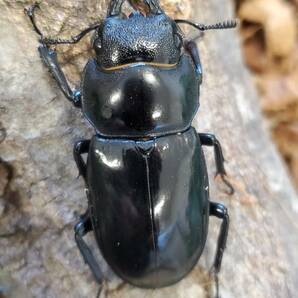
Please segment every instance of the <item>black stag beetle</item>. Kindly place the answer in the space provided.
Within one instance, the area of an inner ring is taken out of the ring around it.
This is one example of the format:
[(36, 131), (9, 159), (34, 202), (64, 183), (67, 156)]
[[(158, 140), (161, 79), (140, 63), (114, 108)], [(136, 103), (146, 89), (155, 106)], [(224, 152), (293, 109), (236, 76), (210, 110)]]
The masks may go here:
[[(97, 133), (91, 139), (78, 141), (74, 147), (74, 158), (80, 174), (85, 179), (88, 202), (88, 209), (75, 227), (75, 240), (82, 255), (98, 282), (103, 284), (103, 276), (99, 265), (83, 238), (89, 232), (93, 230), (99, 247), (105, 259), (116, 274), (129, 283), (142, 288), (158, 288), (176, 283), (192, 270), (202, 253), (207, 237), (209, 215), (222, 219), (213, 269), (216, 279), (220, 269), (228, 233), (229, 219), (227, 209), (221, 204), (209, 201), (208, 178), (202, 146), (213, 146), (218, 174), (233, 192), (231, 184), (227, 181), (221, 145), (214, 135), (196, 132), (191, 123), (199, 107), (199, 89), (202, 79), (202, 71), (198, 50), (194, 41), (184, 39), (179, 23), (188, 24), (201, 31), (212, 29), (223, 29), (236, 27), (236, 23), (232, 21), (207, 26), (184, 20), (173, 20), (164, 13), (157, 0), (130, 1), (134, 9), (128, 17), (122, 11), (123, 0), (111, 0), (106, 19), (89, 27), (76, 36), (64, 40), (44, 37), (36, 24), (34, 14), (37, 3), (26, 9), (35, 30), (40, 36), (40, 45), (38, 49), (42, 59), (68, 100), (80, 108)], [(83, 72), (80, 91), (71, 89), (58, 63), (56, 52), (49, 46), (61, 44), (75, 44), (90, 31), (94, 31), (93, 44), (96, 56), (88, 61)], [(87, 163), (81, 156), (88, 153)]]

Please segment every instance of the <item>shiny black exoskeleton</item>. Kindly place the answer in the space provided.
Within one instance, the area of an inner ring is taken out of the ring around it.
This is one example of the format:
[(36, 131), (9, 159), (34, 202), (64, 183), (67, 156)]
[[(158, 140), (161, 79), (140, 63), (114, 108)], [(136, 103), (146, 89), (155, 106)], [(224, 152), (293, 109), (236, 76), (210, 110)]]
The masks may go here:
[[(217, 171), (232, 192), (232, 187), (225, 178), (224, 160), (220, 144), (214, 135), (196, 132), (191, 123), (199, 106), (199, 89), (202, 79), (202, 71), (198, 50), (194, 41), (185, 40), (177, 23), (187, 23), (200, 30), (231, 28), (235, 26), (234, 21), (207, 26), (184, 20), (172, 20), (161, 9), (157, 0), (144, 0), (146, 13), (138, 11), (138, 5), (130, 1), (136, 10), (127, 17), (122, 11), (123, 0), (112, 0), (109, 7), (107, 17), (103, 22), (95, 24), (68, 40), (45, 38), (35, 23), (34, 14), (35, 4), (26, 10), (36, 31), (40, 36), (39, 52), (43, 61), (48, 68), (64, 94), (77, 107), (81, 107), (84, 115), (97, 132), (92, 139), (76, 142), (74, 149), (74, 157), (81, 175), (85, 181), (89, 208), (75, 227), (75, 239), (84, 258), (99, 283), (103, 280), (101, 270), (91, 251), (83, 239), (85, 234), (93, 230), (102, 254), (115, 273), (128, 282), (139, 287), (154, 288), (171, 285), (185, 276), (195, 265), (203, 250), (207, 236), (209, 215), (223, 219), (213, 268), (216, 275), (219, 271), (228, 233), (229, 216), (223, 205), (209, 201), (208, 178), (202, 146), (214, 146)], [(94, 31), (93, 44), (96, 56), (88, 61), (83, 73), (80, 91), (71, 89), (58, 63), (56, 52), (49, 45), (75, 43), (90, 31)], [(88, 153), (87, 164), (82, 157), (84, 153)]]

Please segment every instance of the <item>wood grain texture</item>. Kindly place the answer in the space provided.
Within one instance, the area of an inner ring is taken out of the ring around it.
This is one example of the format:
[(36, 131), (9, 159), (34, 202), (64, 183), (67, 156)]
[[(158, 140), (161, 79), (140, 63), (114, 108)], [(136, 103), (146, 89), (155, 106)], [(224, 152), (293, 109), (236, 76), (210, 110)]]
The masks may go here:
[[(73, 226), (79, 215), (87, 206), (82, 179), (76, 179), (77, 171), (72, 158), (72, 147), (75, 140), (90, 137), (92, 130), (82, 118), (81, 114), (65, 100), (39, 59), (36, 49), (37, 39), (22, 12), (23, 1), (14, 2), (2, 1), (1, 5), (0, 28), (0, 75), (1, 155), (0, 212), (0, 285), (12, 285), (16, 283), (21, 289), (25, 287), (29, 297), (96, 297), (98, 287), (78, 252), (73, 239)], [(238, 33), (234, 31), (208, 32), (199, 44), (204, 71), (200, 110), (193, 122), (198, 131), (214, 133), (222, 143), (226, 159), (229, 178), (236, 190), (235, 195), (230, 197), (225, 194), (225, 187), (218, 181), (214, 182), (212, 178), (215, 171), (212, 150), (206, 149), (211, 185), (211, 200), (224, 203), (229, 209), (231, 220), (230, 234), (220, 279), (222, 297), (294, 297), (298, 289), (298, 228), (297, 223), (298, 201), (283, 164), (265, 129), (254, 88), (241, 56)], [(219, 221), (211, 219), (209, 235), (206, 248), (197, 266), (184, 280), (174, 286), (158, 290), (142, 290), (124, 283), (114, 275), (97, 252), (108, 280), (100, 297), (213, 297), (213, 282), (207, 274), (213, 260)], [(43, 6), (50, 13), (43, 23), (47, 26), (61, 31), (65, 23), (83, 19), (82, 10), (94, 16), (94, 9), (101, 9), (100, 1), (65, 1), (63, 5), (55, 1), (48, 1)], [(233, 16), (233, 3), (229, 0), (197, 0), (192, 3), (193, 19), (207, 23), (213, 23)], [(89, 50), (87, 42), (71, 51), (63, 50), (62, 61), (71, 65), (65, 68), (72, 81), (76, 83), (78, 70), (83, 63), (81, 56), (86, 58)], [(90, 235), (88, 240), (96, 252), (94, 237)], [(60, 26), (54, 25), (55, 11), (61, 11), (55, 15)], [(67, 37), (69, 29), (64, 32)]]

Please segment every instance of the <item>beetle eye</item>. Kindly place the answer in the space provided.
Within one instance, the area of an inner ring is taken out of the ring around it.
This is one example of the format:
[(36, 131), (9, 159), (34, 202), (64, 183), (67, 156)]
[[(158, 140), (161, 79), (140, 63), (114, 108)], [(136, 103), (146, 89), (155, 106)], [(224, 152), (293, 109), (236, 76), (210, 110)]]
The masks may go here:
[(93, 46), (95, 51), (97, 51), (101, 50), (102, 46), (101, 40), (102, 39), (98, 38), (94, 40)]
[(179, 34), (175, 33), (177, 34), (174, 34), (174, 40), (175, 46), (178, 48), (176, 49), (180, 49), (182, 46), (182, 38)]

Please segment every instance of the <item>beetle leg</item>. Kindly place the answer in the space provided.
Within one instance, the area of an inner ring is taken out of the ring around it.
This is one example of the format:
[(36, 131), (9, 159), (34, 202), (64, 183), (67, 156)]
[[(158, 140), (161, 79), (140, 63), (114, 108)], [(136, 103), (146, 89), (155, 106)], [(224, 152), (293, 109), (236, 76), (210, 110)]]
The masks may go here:
[(56, 51), (49, 48), (49, 45), (58, 44), (73, 44), (78, 42), (88, 33), (93, 30), (95, 30), (99, 27), (101, 23), (96, 23), (90, 26), (77, 35), (72, 37), (69, 39), (56, 39), (46, 38), (38, 27), (35, 20), (35, 12), (36, 8), (40, 8), (37, 2), (24, 10), (30, 19), (34, 29), (39, 36), (40, 34), (40, 42), (41, 44), (38, 48), (41, 58), (44, 64), (45, 64), (56, 81), (59, 87), (68, 100), (72, 102), (76, 107), (81, 107), (81, 94), (79, 90), (72, 90), (59, 64)]
[[(100, 267), (97, 262), (90, 249), (86, 243), (82, 238), (89, 232), (93, 230), (89, 212), (89, 208), (86, 213), (80, 217), (80, 221), (76, 225), (74, 229), (75, 231), (75, 240), (80, 251), (83, 257), (85, 262), (87, 263), (91, 270), (94, 276), (98, 283), (102, 284), (102, 273)], [(75, 161), (79, 170), (79, 174), (83, 176), (83, 177), (87, 185), (87, 176), (86, 178), (87, 170), (86, 164), (81, 155), (89, 151), (90, 140), (81, 140), (76, 142), (74, 146), (73, 153)]]
[(89, 213), (89, 209), (85, 214), (81, 216), (80, 221), (76, 224), (74, 228), (75, 232), (75, 240), (78, 247), (84, 260), (88, 265), (94, 276), (97, 282), (101, 284), (103, 281), (103, 275), (99, 265), (96, 260), (90, 249), (86, 243), (83, 239), (83, 238), (88, 232), (92, 231), (92, 226), (90, 217)]
[(195, 66), (196, 74), (199, 80), (199, 84), (203, 83), (202, 82), (202, 67), (201, 63), (198, 49), (196, 43), (192, 40), (185, 40), (183, 45), (185, 49), (190, 55), (193, 61)]
[(210, 202), (210, 216), (214, 216), (222, 220), (222, 225), (221, 223), (220, 231), (217, 243), (216, 253), (214, 263), (212, 267), (215, 275), (216, 289), (216, 297), (219, 297), (218, 282), (218, 273), (220, 272), (222, 261), (223, 254), (226, 247), (227, 237), (228, 237), (229, 223), (229, 217), (227, 209), (225, 206), (219, 203)]
[(35, 32), (42, 37), (44, 36), (38, 27), (35, 20), (35, 10), (36, 8), (40, 9), (39, 3), (37, 2), (35, 2), (35, 3), (27, 8), (24, 9), (24, 11), (30, 19), (31, 22), (33, 26)]
[(59, 87), (68, 100), (72, 102), (76, 107), (80, 107), (81, 105), (81, 95), (79, 90), (72, 90), (69, 85), (65, 76), (59, 64), (56, 51), (51, 49), (44, 44), (43, 44), (38, 47), (38, 48), (41, 58), (44, 63), (48, 68), (53, 77), (56, 81)]
[(40, 9), (40, 6), (38, 2), (35, 2), (35, 3), (27, 8), (24, 9), (25, 12), (30, 19), (31, 22), (36, 33), (41, 36), (40, 40), (42, 44), (48, 45), (61, 44), (74, 44), (79, 42), (85, 35), (91, 31), (98, 29), (101, 24), (100, 22), (95, 23), (91, 25), (78, 34), (78, 35), (70, 37), (69, 39), (51, 38), (44, 37), (43, 33), (41, 32), (36, 23), (35, 16), (35, 12), (36, 8)]
[(87, 173), (87, 169), (86, 164), (81, 155), (85, 153), (88, 153), (89, 150), (90, 140), (80, 140), (75, 143), (73, 150), (73, 156), (79, 171), (79, 175), (81, 175), (84, 179), (87, 185), (87, 179), (86, 175)]
[(234, 189), (230, 182), (226, 179), (227, 174), (226, 173), (224, 165), (224, 158), (221, 145), (217, 138), (212, 134), (202, 133), (198, 133), (202, 145), (209, 146), (213, 146), (214, 148), (214, 152), (216, 167), (217, 171), (215, 177), (219, 175), (222, 179), (224, 183), (228, 186), (229, 190), (228, 194), (232, 195), (234, 193)]

